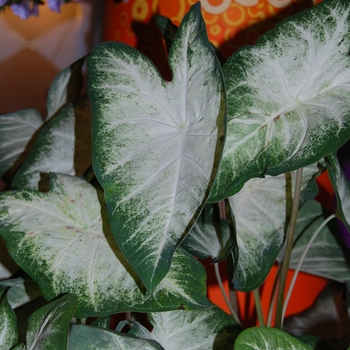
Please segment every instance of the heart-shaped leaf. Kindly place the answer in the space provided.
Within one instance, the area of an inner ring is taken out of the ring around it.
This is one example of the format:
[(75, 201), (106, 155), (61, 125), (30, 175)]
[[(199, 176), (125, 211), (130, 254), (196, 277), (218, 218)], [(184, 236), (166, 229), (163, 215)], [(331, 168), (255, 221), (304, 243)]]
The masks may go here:
[(63, 106), (74, 101), (80, 94), (83, 83), (83, 77), (81, 69), (85, 61), (86, 57), (84, 57), (73, 63), (73, 64), (62, 71), (57, 75), (51, 84), (49, 89), (46, 106), (47, 110), (47, 116), (46, 120), (48, 120), (54, 116)]
[(350, 9), (348, 0), (326, 0), (319, 5), (290, 18), (278, 25), (274, 29), (262, 36), (255, 46), (245, 47), (230, 57), (224, 68), (224, 73), (227, 90), (227, 134), (222, 163), (211, 196), (211, 201), (216, 201), (236, 193), (248, 179), (265, 175), (278, 175), (311, 164), (335, 150), (350, 138), (350, 59), (349, 55), (350, 39)]
[(22, 110), (12, 113), (0, 115), (0, 135), (1, 133), (0, 142), (0, 178), (8, 171), (9, 171), (26, 149), (28, 143), (34, 134), (43, 123), (42, 118), (37, 110), (33, 109), (29, 109), (25, 110)]
[(153, 326), (152, 335), (153, 339), (160, 343), (166, 350), (176, 350), (180, 349), (184, 350), (197, 349), (232, 349), (235, 340), (241, 329), (234, 319), (216, 306), (212, 306), (201, 310), (189, 311), (181, 310), (153, 313), (149, 314), (149, 320)]
[(169, 62), (173, 75), (172, 81), (166, 83), (150, 61), (136, 50), (121, 43), (103, 43), (95, 48), (88, 60), (89, 77), (89, 93), (93, 109), (93, 164), (97, 178), (104, 188), (114, 236), (126, 257), (151, 294), (169, 270), (174, 250), (188, 232), (200, 213), (207, 198), (216, 174), (224, 141), (225, 117), (225, 95), (220, 66), (208, 41), (198, 2), (184, 18), (175, 36), (169, 56)]
[[(236, 290), (249, 291), (256, 289), (266, 278), (278, 254), (282, 248), (286, 231), (288, 227), (295, 182), (295, 172), (292, 172), (273, 177), (267, 176), (263, 179), (258, 178), (249, 180), (237, 194), (229, 198), (229, 202), (235, 219), (236, 227), (236, 238), (238, 249), (238, 256), (235, 257), (235, 264), (233, 278), (233, 285)], [(309, 182), (319, 171), (318, 165), (315, 164), (304, 168), (303, 173), (302, 188), (306, 188)]]
[(71, 331), (69, 339), (68, 350), (94, 350), (98, 349), (109, 350), (158, 350), (160, 349), (147, 340), (138, 338), (114, 331), (90, 326), (80, 325), (73, 325)]
[(24, 187), (36, 190), (47, 191), (48, 189), (49, 172), (56, 172), (80, 176), (91, 164), (91, 112), (90, 103), (86, 94), (64, 107), (57, 116), (46, 123), (39, 134), (27, 159), (15, 175), (12, 182), (13, 188), (20, 188)]
[(303, 343), (297, 339), (285, 332), (275, 328), (259, 327), (253, 327), (245, 330), (238, 336), (234, 346), (234, 350), (272, 350), (270, 349), (279, 350), (312, 350), (312, 347), (308, 345)]
[(58, 299), (51, 302), (33, 313), (28, 320), (28, 328), (26, 336), (26, 349), (46, 349), (63, 350), (67, 349), (68, 335), (70, 327), (70, 322), (73, 316), (77, 301), (77, 297), (72, 294), (67, 294)]
[(8, 350), (12, 348), (16, 344), (18, 340), (17, 323), (16, 316), (11, 307), (7, 299), (6, 292), (8, 288), (6, 287), (0, 286), (0, 350)]
[[(313, 242), (301, 266), (301, 270), (309, 273), (327, 278), (336, 280), (340, 282), (345, 282), (350, 280), (350, 261), (349, 248), (344, 244), (339, 232), (339, 228), (334, 221), (329, 223), (321, 230)], [(295, 243), (293, 247), (290, 263), (290, 268), (296, 268), (304, 251), (311, 237), (322, 223), (325, 219), (322, 207), (317, 201), (310, 201), (299, 211), (295, 236)]]
[(15, 192), (5, 192), (0, 195), (0, 233), (5, 239), (10, 253), (14, 259), (40, 286), (45, 297), (50, 300), (64, 293), (73, 293), (80, 297), (75, 317), (101, 316), (124, 311), (145, 311), (178, 309), (181, 305), (187, 308), (199, 308), (210, 304), (206, 298), (205, 273), (203, 266), (188, 254), (179, 249), (174, 254), (172, 267), (167, 275), (155, 291), (153, 297), (145, 293), (145, 288), (120, 251), (112, 235), (108, 219), (107, 210), (103, 201), (103, 193), (97, 190), (84, 180), (66, 175), (52, 175), (51, 189), (47, 194), (25, 189)]
[(350, 233), (350, 181), (346, 177), (341, 167), (338, 159), (335, 154), (329, 154), (326, 159), (327, 159), (327, 167), (329, 176), (336, 194), (337, 202), (337, 208), (343, 222), (347, 228)]
[(212, 258), (214, 263), (224, 260), (231, 251), (233, 246), (234, 242), (229, 223), (225, 220), (220, 219), (219, 209), (217, 204), (207, 204), (186, 238), (181, 244), (181, 246), (193, 255), (201, 259), (205, 259)]

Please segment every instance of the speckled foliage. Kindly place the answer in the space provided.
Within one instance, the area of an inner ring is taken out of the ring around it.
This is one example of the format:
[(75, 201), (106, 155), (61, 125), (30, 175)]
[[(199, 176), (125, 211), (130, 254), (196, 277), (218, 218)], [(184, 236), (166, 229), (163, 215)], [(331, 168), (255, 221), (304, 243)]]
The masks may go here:
[(7, 299), (7, 292), (8, 288), (1, 286), (0, 289), (0, 349), (10, 349), (18, 342), (17, 321), (16, 316), (9, 303)]
[(211, 195), (211, 202), (235, 194), (249, 178), (266, 175), (277, 175), (312, 163), (335, 150), (349, 138), (350, 114), (350, 59), (349, 55), (350, 37), (349, 0), (330, 1), (325, 1), (317, 7), (302, 13), (281, 23), (273, 30), (262, 36), (255, 46), (245, 47), (230, 57), (224, 67), (224, 73), (227, 90), (227, 137), (221, 167)]
[[(243, 291), (250, 291), (255, 289), (261, 285), (267, 276), (276, 258), (283, 246), (289, 222), (295, 183), (295, 170), (294, 172), (273, 177), (269, 176), (263, 179), (258, 178), (249, 180), (236, 195), (229, 197), (229, 202), (235, 219), (236, 227), (236, 237), (238, 254), (235, 258), (235, 265), (232, 282), (235, 289)], [(304, 168), (303, 172), (302, 191), (306, 188), (311, 180), (319, 174), (318, 164), (314, 164)]]
[[(0, 195), (0, 235), (4, 237), (10, 253), (16, 262), (34, 279), (38, 282), (45, 297), (50, 300), (63, 293), (75, 293), (79, 299), (75, 317), (85, 317), (125, 311), (136, 311), (171, 310), (182, 306), (186, 308), (199, 308), (210, 304), (205, 295), (205, 270), (194, 258), (179, 249), (175, 254), (170, 271), (156, 289), (152, 298), (147, 294), (141, 282), (120, 251), (112, 236), (108, 220), (106, 207), (103, 203), (103, 194), (95, 189), (88, 183), (78, 178), (59, 174), (52, 177), (51, 189), (47, 194), (24, 189), (17, 192), (7, 192)], [(194, 273), (197, 277), (194, 281), (192, 277)]]
[(94, 49), (88, 61), (89, 75), (89, 93), (93, 109), (93, 164), (96, 175), (104, 188), (114, 237), (126, 257), (144, 283), (148, 291), (152, 293), (168, 271), (176, 247), (185, 236), (198, 216), (205, 203), (214, 180), (224, 141), (225, 117), (225, 95), (220, 66), (209, 43), (198, 3), (192, 7), (189, 13), (185, 16), (175, 37), (169, 55), (169, 62), (173, 75), (172, 81), (166, 83), (149, 60), (134, 49), (121, 43), (104, 43)]

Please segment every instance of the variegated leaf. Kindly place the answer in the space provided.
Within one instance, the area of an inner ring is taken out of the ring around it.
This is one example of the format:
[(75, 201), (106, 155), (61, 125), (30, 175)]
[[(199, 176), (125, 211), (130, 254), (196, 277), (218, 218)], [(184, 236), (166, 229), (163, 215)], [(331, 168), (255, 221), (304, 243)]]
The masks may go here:
[(114, 331), (90, 326), (80, 325), (73, 325), (71, 331), (69, 339), (68, 350), (95, 350), (99, 349), (104, 350), (158, 350), (160, 349), (147, 340), (138, 338)]
[(349, 233), (350, 231), (350, 181), (346, 177), (341, 167), (338, 159), (335, 154), (331, 154), (327, 156), (327, 163), (328, 173), (332, 183), (336, 195), (337, 201), (337, 208), (342, 220), (346, 227)]
[[(236, 227), (236, 238), (238, 249), (238, 256), (235, 257), (235, 264), (233, 278), (233, 285), (236, 290), (247, 291), (256, 289), (266, 278), (278, 254), (282, 248), (286, 231), (289, 223), (289, 219), (295, 182), (295, 172), (283, 174), (275, 177), (268, 176), (264, 179), (257, 178), (249, 180), (244, 186), (240, 192), (228, 199), (235, 219)], [(318, 166), (316, 164), (304, 168), (302, 188), (306, 188), (309, 182), (319, 171)]]
[(16, 316), (11, 307), (7, 299), (6, 290), (7, 292), (8, 287), (0, 286), (0, 350), (9, 350), (17, 343), (18, 339), (17, 323)]
[(91, 109), (88, 97), (85, 95), (64, 107), (57, 116), (45, 124), (37, 138), (27, 159), (15, 175), (11, 185), (15, 188), (30, 188), (35, 190), (48, 191), (49, 172), (56, 172), (80, 176), (91, 164)]
[(198, 2), (184, 18), (175, 36), (169, 56), (169, 62), (173, 75), (172, 81), (166, 83), (150, 61), (136, 50), (121, 43), (103, 43), (95, 48), (88, 60), (89, 78), (89, 93), (92, 103), (94, 119), (93, 124), (93, 164), (97, 178), (104, 188), (114, 236), (126, 257), (144, 283), (151, 294), (169, 270), (175, 249), (188, 232), (201, 211), (205, 203), (215, 177), (224, 141), (225, 115), (225, 95), (220, 66), (208, 41)]
[(272, 350), (312, 350), (312, 347), (308, 345), (303, 343), (297, 339), (285, 332), (275, 328), (259, 327), (253, 327), (245, 330), (238, 336), (234, 346), (234, 350)]
[(75, 317), (101, 316), (124, 311), (144, 311), (176, 309), (181, 306), (188, 308), (199, 308), (208, 305), (209, 301), (206, 299), (205, 272), (201, 264), (188, 254), (178, 249), (175, 253), (170, 271), (154, 292), (153, 298), (147, 294), (143, 285), (121, 252), (112, 236), (102, 192), (98, 191), (84, 180), (66, 175), (53, 175), (51, 189), (47, 194), (24, 189), (16, 192), (5, 192), (0, 195), (0, 233), (5, 239), (10, 253), (14, 259), (40, 286), (45, 297), (50, 300), (64, 293), (73, 293), (80, 297)]
[(46, 106), (47, 110), (47, 116), (46, 120), (51, 119), (61, 108), (67, 104), (72, 102), (79, 97), (83, 83), (83, 77), (81, 69), (85, 61), (86, 56), (74, 62), (71, 66), (66, 68), (57, 75), (51, 84), (49, 89)]
[(77, 297), (72, 294), (67, 294), (55, 300), (35, 311), (28, 319), (28, 328), (26, 336), (26, 350), (46, 349), (59, 350), (63, 350), (67, 349), (68, 335), (70, 328), (70, 323), (74, 313), (77, 302)]
[(224, 68), (224, 73), (227, 90), (227, 137), (221, 166), (211, 194), (210, 201), (216, 201), (234, 194), (251, 178), (284, 173), (311, 164), (337, 149), (350, 138), (350, 8), (348, 0), (325, 0), (319, 5), (286, 20), (261, 37), (255, 46), (245, 47), (230, 57)]
[(43, 123), (42, 118), (37, 110), (33, 109), (27, 109), (11, 113), (0, 115), (0, 135), (1, 133), (0, 142), (0, 177), (2, 177), (16, 162), (22, 154), (28, 153), (28, 148), (26, 151), (29, 142), (34, 134)]
[(234, 241), (229, 223), (225, 220), (220, 219), (219, 209), (216, 204), (207, 204), (186, 238), (181, 244), (181, 246), (193, 255), (201, 259), (205, 259), (212, 258), (214, 263), (224, 260), (231, 251), (234, 243)]
[(152, 338), (162, 345), (167, 350), (176, 350), (180, 349), (184, 350), (227, 349), (232, 349), (236, 338), (241, 329), (234, 319), (216, 306), (212, 306), (201, 310), (189, 311), (181, 310), (153, 313), (149, 314), (149, 319), (153, 327), (152, 334)]
[[(301, 270), (311, 274), (318, 275), (327, 278), (342, 282), (350, 281), (350, 260), (349, 249), (343, 242), (339, 232), (339, 228), (335, 221), (330, 221), (319, 233), (313, 242), (301, 266)], [(290, 264), (290, 268), (296, 268), (305, 249), (311, 237), (326, 218), (323, 212), (322, 206), (317, 201), (310, 201), (301, 209), (298, 215), (297, 225), (295, 235), (295, 243), (293, 247)]]

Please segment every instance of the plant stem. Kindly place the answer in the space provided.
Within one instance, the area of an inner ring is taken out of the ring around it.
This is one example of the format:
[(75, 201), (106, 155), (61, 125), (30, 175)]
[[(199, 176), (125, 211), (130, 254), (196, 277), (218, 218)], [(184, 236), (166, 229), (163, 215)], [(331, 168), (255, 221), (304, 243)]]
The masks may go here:
[(296, 268), (292, 278), (284, 304), (282, 314), (282, 322), (281, 326), (283, 326), (283, 321), (284, 317), (294, 286), (302, 264), (308, 251), (310, 248), (313, 242), (319, 233), (327, 223), (331, 220), (337, 216), (333, 214), (328, 217), (328, 218), (324, 220), (320, 226), (319, 226), (310, 239), (306, 247), (305, 248)]
[(219, 270), (218, 263), (214, 263), (214, 267), (215, 273), (219, 287), (226, 303), (230, 311), (233, 318), (241, 325), (241, 323), (237, 315), (229, 301), (224, 288), (223, 285), (220, 274)]
[(285, 254), (282, 263), (280, 279), (278, 292), (276, 313), (275, 328), (281, 329), (282, 325), (282, 315), (284, 294), (287, 276), (291, 254), (292, 249), (294, 240), (294, 236), (296, 225), (299, 207), (301, 193), (302, 177), (302, 168), (299, 168), (296, 173), (296, 180), (291, 215), (287, 235), (286, 241)]
[(278, 267), (274, 281), (272, 292), (272, 295), (269, 307), (268, 318), (267, 323), (267, 327), (271, 327), (272, 321), (272, 317), (274, 309), (274, 307), (277, 295), (277, 290), (278, 282), (281, 270), (281, 264), (279, 264)]
[(253, 292), (255, 304), (258, 320), (261, 327), (265, 327), (265, 325), (263, 313), (262, 309), (260, 296), (259, 291), (259, 289), (258, 288), (253, 291)]

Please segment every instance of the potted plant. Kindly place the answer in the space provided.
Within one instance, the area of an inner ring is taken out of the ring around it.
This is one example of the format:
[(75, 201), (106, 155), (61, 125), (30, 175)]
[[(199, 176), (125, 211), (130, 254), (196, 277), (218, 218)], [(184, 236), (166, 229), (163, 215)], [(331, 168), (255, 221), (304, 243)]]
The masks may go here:
[[(168, 58), (173, 80), (165, 82), (151, 62), (136, 50), (122, 43), (103, 43), (94, 48), (87, 59), (89, 76), (88, 95), (80, 96), (82, 59), (59, 74), (50, 87), (47, 105), (48, 114), (45, 123), (34, 109), (0, 116), (0, 152), (1, 175), (12, 188), (0, 194), (0, 232), (12, 257), (29, 277), (4, 280), (1, 284), (1, 336), (3, 349), (47, 348), (52, 349), (200, 349), (273, 349), (282, 348), (313, 349), (329, 347), (313, 337), (294, 337), (283, 330), (285, 279), (290, 260), (303, 263), (306, 254), (312, 255), (317, 265), (306, 264), (308, 271), (344, 282), (349, 280), (348, 251), (327, 223), (337, 216), (348, 226), (348, 183), (335, 152), (350, 138), (349, 86), (350, 4), (348, 0), (327, 0), (316, 7), (288, 19), (260, 38), (256, 45), (242, 48), (221, 67), (208, 38), (198, 2), (192, 7), (177, 30), (166, 18), (159, 18), (160, 28), (172, 42)], [(276, 259), (281, 261), (275, 327), (254, 327), (243, 330), (234, 309), (231, 317), (206, 299), (205, 270), (196, 258), (212, 257), (215, 264), (230, 257), (233, 265), (232, 284), (237, 291), (255, 290), (262, 284)], [(339, 202), (337, 213), (324, 218), (322, 207), (312, 199), (316, 196), (315, 179), (327, 167)], [(31, 309), (25, 336), (19, 338), (13, 309), (43, 294), (37, 309)], [(147, 313), (151, 329), (130, 318), (110, 330), (110, 315), (125, 312)]]

